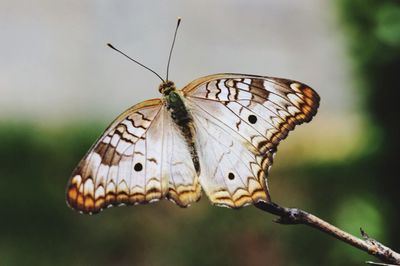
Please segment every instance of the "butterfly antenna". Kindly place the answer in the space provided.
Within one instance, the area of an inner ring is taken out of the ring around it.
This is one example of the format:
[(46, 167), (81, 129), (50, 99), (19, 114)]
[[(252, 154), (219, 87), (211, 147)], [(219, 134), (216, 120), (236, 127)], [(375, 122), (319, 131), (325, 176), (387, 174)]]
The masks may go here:
[(172, 53), (174, 46), (176, 38), (177, 33), (181, 20), (181, 19), (182, 18), (178, 17), (177, 25), (175, 31), (173, 40), (170, 51), (168, 60), (167, 67), (166, 80), (168, 81), (169, 68), (171, 59)]
[(107, 43), (107, 46), (123, 55), (132, 61), (148, 70), (155, 74), (162, 82), (166, 82), (165, 81), (160, 75), (150, 68), (146, 66), (134, 59), (124, 53), (109, 43)]

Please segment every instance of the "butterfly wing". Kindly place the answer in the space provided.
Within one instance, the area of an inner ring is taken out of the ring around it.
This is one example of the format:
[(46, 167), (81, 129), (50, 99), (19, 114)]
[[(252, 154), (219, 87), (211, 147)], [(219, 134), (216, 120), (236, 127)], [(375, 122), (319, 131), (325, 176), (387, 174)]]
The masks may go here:
[(236, 208), (260, 201), (270, 201), (266, 178), (279, 142), (284, 139), (295, 126), (310, 121), (317, 111), (319, 104), (319, 97), (317, 93), (306, 85), (296, 81), (283, 79), (250, 75), (234, 74), (219, 74), (200, 78), (187, 85), (182, 91), (185, 97), (187, 106), (191, 112), (196, 125), (200, 164), (203, 165), (199, 181), (213, 204)]
[(178, 129), (174, 127), (170, 116), (160, 99), (146, 101), (132, 107), (119, 116), (96, 142), (74, 170), (68, 184), (66, 194), (67, 202), (71, 207), (84, 213), (96, 213), (106, 207), (124, 204), (128, 205), (152, 202), (167, 197), (182, 207), (200, 199), (201, 190), (196, 173), (190, 159), (190, 154), (185, 142)]

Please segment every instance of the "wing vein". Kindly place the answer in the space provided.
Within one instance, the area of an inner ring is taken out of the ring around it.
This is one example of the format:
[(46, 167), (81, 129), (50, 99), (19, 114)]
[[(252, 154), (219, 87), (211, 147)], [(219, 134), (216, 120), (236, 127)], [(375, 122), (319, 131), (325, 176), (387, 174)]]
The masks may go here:
[[(203, 119), (207, 120), (208, 122), (213, 124), (214, 125), (219, 128), (227, 134), (229, 134), (226, 130), (219, 125), (214, 122), (203, 117)], [(230, 148), (229, 147), (220, 142), (213, 134), (208, 134), (209, 137), (213, 139), (218, 143), (226, 148)], [(197, 124), (202, 126), (207, 133), (207, 126), (197, 118), (195, 119), (200, 123), (197, 123)], [(237, 156), (239, 158), (241, 158), (241, 155), (236, 153), (236, 150), (233, 154)], [(250, 167), (246, 165), (246, 167), (252, 174), (252, 171)], [(255, 163), (261, 167), (257, 162), (254, 157), (254, 163)], [(251, 157), (250, 155), (251, 159), (253, 159), (252, 157)], [(250, 151), (249, 152), (252, 154)]]
[[(236, 131), (228, 125), (213, 115), (209, 112), (207, 111), (198, 104), (193, 101), (192, 101), (194, 104), (204, 112), (208, 114), (208, 115), (212, 117), (216, 120), (220, 122), (220, 123), (224, 125), (232, 131), (237, 133), (242, 139), (251, 145), (254, 149), (258, 151), (258, 148), (254, 146), (255, 145), (244, 136), (238, 132)], [(228, 108), (234, 115), (238, 117), (233, 111)], [(238, 118), (241, 120), (243, 120), (240, 117)], [(260, 134), (263, 137), (267, 140), (264, 136)], [(221, 104), (224, 106), (222, 103)]]

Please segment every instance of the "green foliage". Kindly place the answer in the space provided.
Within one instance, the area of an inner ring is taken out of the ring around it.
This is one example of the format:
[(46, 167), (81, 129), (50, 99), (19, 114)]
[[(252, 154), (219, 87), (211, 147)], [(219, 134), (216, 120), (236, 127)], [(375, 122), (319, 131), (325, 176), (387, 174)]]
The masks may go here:
[[(377, 205), (378, 200), (367, 195), (364, 196), (360, 195), (357, 197), (349, 197), (345, 200), (338, 207), (334, 224), (345, 231), (355, 235), (360, 235), (360, 227), (367, 231), (367, 233), (380, 241), (384, 243), (388, 240), (385, 234), (385, 222), (380, 212), (381, 206)], [(351, 262), (355, 264), (358, 264), (365, 259), (365, 253), (352, 247), (347, 245), (343, 245), (343, 243), (336, 242), (335, 245), (331, 251), (330, 258), (337, 263), (343, 263), (343, 261)]]
[[(48, 128), (22, 123), (0, 124), (0, 201), (2, 205), (2, 212), (0, 222), (0, 265), (28, 265), (34, 263), (40, 265), (218, 265), (224, 264), (243, 265), (249, 259), (256, 261), (271, 261), (278, 265), (283, 261), (280, 249), (274, 243), (280, 237), (269, 226), (271, 217), (254, 208), (247, 208), (240, 211), (211, 207), (206, 198), (188, 209), (182, 209), (166, 201), (150, 206), (140, 206), (110, 209), (96, 216), (80, 215), (67, 207), (65, 201), (65, 186), (72, 170), (101, 132), (100, 125), (81, 124), (59, 128)], [(248, 254), (248, 256), (232, 256), (232, 254)]]
[[(338, 0), (339, 12), (344, 29), (347, 34), (347, 40), (349, 45), (350, 57), (354, 65), (354, 77), (353, 81), (362, 103), (362, 108), (365, 113), (373, 122), (373, 127), (390, 126), (394, 118), (387, 114), (396, 106), (399, 93), (396, 87), (397, 79), (400, 63), (400, 18), (399, 14), (400, 6), (399, 2), (395, 0), (379, 1), (381, 0)], [(383, 129), (381, 138), (387, 138)]]
[(396, 3), (388, 3), (387, 5), (383, 5), (378, 11), (376, 17), (376, 21), (377, 23), (375, 33), (378, 39), (383, 43), (389, 46), (396, 47), (400, 47), (400, 6)]
[[(384, 211), (385, 221), (381, 226), (390, 232), (387, 244), (395, 249), (400, 246), (400, 239), (396, 236), (400, 235), (399, 220), (399, 214), (397, 204), (399, 199), (398, 192), (398, 152), (400, 148), (400, 126), (398, 122), (398, 109), (400, 94), (398, 87), (398, 79), (400, 68), (400, 2), (396, 0), (339, 0), (339, 8), (344, 27), (347, 31), (351, 55), (354, 60), (354, 72), (358, 82), (359, 95), (364, 97), (365, 112), (369, 115), (369, 121), (375, 130), (380, 133), (378, 149), (374, 155), (369, 158), (369, 163), (365, 164), (365, 169), (374, 181), (374, 186), (366, 187), (365, 191), (377, 193), (375, 207)], [(366, 178), (362, 183), (369, 182)]]
[[(26, 265), (33, 261), (41, 265), (123, 265), (127, 264), (152, 265), (242, 265), (266, 262), (272, 265), (332, 265), (327, 258), (334, 247), (331, 239), (312, 229), (304, 227), (282, 227), (271, 222), (272, 216), (250, 207), (238, 211), (210, 206), (205, 196), (200, 202), (187, 209), (181, 209), (166, 201), (146, 206), (115, 208), (94, 216), (83, 216), (67, 208), (64, 197), (65, 185), (73, 168), (102, 131), (99, 125), (81, 124), (57, 128), (36, 126), (24, 123), (0, 124), (0, 200), (3, 205), (0, 226), (0, 265)], [(348, 187), (350, 198), (345, 195), (346, 177), (355, 173), (364, 173), (358, 170), (350, 171), (337, 165), (311, 166), (275, 172), (271, 180), (271, 192), (278, 203), (294, 202), (297, 207), (309, 209), (325, 218), (336, 217), (336, 204), (343, 204), (343, 210), (356, 212), (361, 206), (350, 203), (361, 192)], [(375, 206), (370, 200), (362, 206), (373, 213)], [(356, 231), (360, 225), (355, 217), (351, 228)], [(380, 219), (379, 213), (374, 216), (365, 215), (364, 219)], [(339, 249), (339, 257), (348, 252)], [(332, 183), (328, 189), (326, 182)], [(367, 225), (366, 230), (372, 229)]]

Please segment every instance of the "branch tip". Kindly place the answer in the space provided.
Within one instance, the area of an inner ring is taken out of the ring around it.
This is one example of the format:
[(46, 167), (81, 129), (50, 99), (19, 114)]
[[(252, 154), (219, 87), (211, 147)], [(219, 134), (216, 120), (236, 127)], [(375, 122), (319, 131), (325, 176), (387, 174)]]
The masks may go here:
[(288, 208), (280, 206), (278, 204), (271, 202), (259, 202), (255, 204), (255, 206), (265, 212), (278, 216), (278, 217), (274, 222), (287, 225), (304, 224), (319, 230), (332, 236), (339, 240), (351, 245), (370, 254), (371, 255), (377, 257), (385, 263), (377, 263), (369, 261), (365, 263), (372, 265), (390, 266), (395, 265), (400, 265), (400, 254), (385, 246), (379, 242), (369, 237), (367, 233), (360, 227), (360, 231), (362, 239), (356, 237), (342, 230), (312, 214), (297, 208)]
[(360, 231), (361, 235), (362, 236), (364, 240), (368, 240), (369, 238), (368, 234), (360, 227)]

